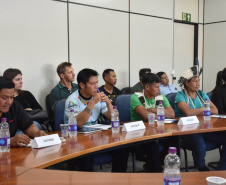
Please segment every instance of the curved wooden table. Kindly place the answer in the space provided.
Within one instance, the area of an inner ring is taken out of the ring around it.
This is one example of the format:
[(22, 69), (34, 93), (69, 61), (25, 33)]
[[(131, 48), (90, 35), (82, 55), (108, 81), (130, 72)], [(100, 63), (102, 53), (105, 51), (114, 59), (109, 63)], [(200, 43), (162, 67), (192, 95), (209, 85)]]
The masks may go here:
[[(12, 179), (2, 184), (5, 185), (29, 185), (33, 184), (48, 185), (69, 185), (73, 184), (84, 185), (116, 185), (114, 184), (121, 185), (159, 185), (163, 184), (163, 173), (111, 173), (89, 172), (84, 172), (62, 171), (54, 170), (36, 169), (32, 169), (27, 172)], [(207, 185), (206, 177), (211, 176), (217, 176), (221, 177), (226, 178), (226, 174), (225, 171), (214, 171), (210, 172), (181, 172), (181, 184), (186, 185)]]
[[(5, 181), (22, 173), (30, 169), (35, 168), (45, 168), (54, 164), (70, 159), (90, 153), (121, 146), (127, 145), (132, 143), (143, 142), (153, 139), (158, 138), (188, 134), (209, 132), (226, 130), (226, 120), (222, 119), (214, 118), (211, 119), (211, 123), (208, 124), (204, 123), (201, 115), (199, 118), (201, 123), (199, 124), (197, 128), (187, 128), (185, 129), (180, 127), (176, 124), (167, 124), (163, 127), (157, 127), (156, 122), (154, 126), (149, 126), (145, 122), (146, 130), (135, 131), (129, 133), (121, 132), (118, 134), (112, 134), (111, 130), (93, 133), (86, 135), (78, 134), (77, 139), (69, 138), (65, 141), (67, 142), (61, 145), (57, 145), (50, 147), (40, 149), (22, 148), (11, 148), (10, 152), (4, 158), (0, 158), (1, 169), (0, 178), (0, 183)], [(9, 169), (4, 172), (4, 176), (2, 175), (3, 169), (7, 169), (5, 168)], [(26, 167), (23, 169), (17, 167), (19, 167)]]

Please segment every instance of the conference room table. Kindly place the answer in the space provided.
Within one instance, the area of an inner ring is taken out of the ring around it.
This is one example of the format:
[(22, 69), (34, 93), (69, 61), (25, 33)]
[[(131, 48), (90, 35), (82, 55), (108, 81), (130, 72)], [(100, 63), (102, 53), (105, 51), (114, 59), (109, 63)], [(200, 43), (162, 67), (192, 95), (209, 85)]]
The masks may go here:
[[(149, 126), (148, 123), (145, 123), (146, 129), (125, 133), (127, 132), (121, 132), (117, 134), (113, 134), (111, 130), (103, 130), (105, 131), (91, 133), (86, 135), (78, 134), (78, 136), (74, 138), (67, 138), (65, 142), (61, 144), (49, 147), (38, 149), (34, 149), (26, 147), (20, 148), (11, 148), (10, 153), (2, 153), (0, 159), (1, 168), (0, 179), (0, 183), (4, 182), (15, 179), (14, 180), (23, 178), (26, 174), (35, 173), (46, 173), (50, 175), (55, 173), (57, 174), (63, 171), (54, 171), (46, 169), (43, 169), (55, 164), (71, 159), (82, 156), (86, 154), (91, 154), (95, 152), (99, 152), (105, 150), (113, 149), (117, 147), (125, 147), (131, 144), (135, 144), (148, 141), (153, 139), (174, 136), (178, 136), (186, 134), (201, 133), (209, 132), (220, 131), (226, 130), (226, 120), (217, 118), (212, 118), (210, 122), (204, 121), (202, 116), (198, 116), (200, 123), (195, 125), (180, 126), (175, 123), (167, 124), (167, 123), (162, 127), (158, 127), (156, 122), (154, 126)], [(75, 172), (71, 174), (71, 172), (65, 172), (65, 177), (72, 175), (72, 180), (76, 175), (82, 172)], [(122, 174), (124, 173), (118, 175), (121, 176), (125, 175), (125, 178), (130, 178), (130, 174)], [(84, 173), (83, 176), (90, 176), (90, 173)], [(139, 178), (142, 180), (142, 174), (140, 177), (139, 174), (137, 178)], [(53, 132), (49, 134), (56, 133), (61, 133), (59, 132)], [(106, 175), (113, 175), (115, 174), (111, 173)], [(58, 178), (56, 174), (56, 179)]]

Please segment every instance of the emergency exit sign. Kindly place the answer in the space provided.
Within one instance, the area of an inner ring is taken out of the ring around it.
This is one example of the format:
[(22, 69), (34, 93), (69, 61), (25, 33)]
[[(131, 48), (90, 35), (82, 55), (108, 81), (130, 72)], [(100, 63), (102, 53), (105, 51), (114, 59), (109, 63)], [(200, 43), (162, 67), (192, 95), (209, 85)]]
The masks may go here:
[(182, 16), (182, 21), (192, 22), (191, 21), (191, 14), (185, 13), (183, 11)]

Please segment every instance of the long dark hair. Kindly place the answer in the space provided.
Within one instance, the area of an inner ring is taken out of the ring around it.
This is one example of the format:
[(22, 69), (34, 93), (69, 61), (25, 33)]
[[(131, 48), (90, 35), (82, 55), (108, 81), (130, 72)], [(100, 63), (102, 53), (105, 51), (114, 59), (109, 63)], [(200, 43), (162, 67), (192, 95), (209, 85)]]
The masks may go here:
[(213, 92), (215, 89), (224, 85), (226, 85), (226, 68), (224, 68), (223, 71), (219, 71), (217, 74), (216, 85), (214, 89), (213, 88)]

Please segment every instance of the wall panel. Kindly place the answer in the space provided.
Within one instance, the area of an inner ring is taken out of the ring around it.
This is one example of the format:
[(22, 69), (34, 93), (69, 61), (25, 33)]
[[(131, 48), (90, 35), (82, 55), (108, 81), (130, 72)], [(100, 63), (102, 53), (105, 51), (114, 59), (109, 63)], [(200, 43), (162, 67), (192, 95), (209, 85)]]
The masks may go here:
[(145, 14), (149, 15), (162, 17), (167, 18), (172, 18), (173, 8), (173, 0), (137, 0), (130, 0), (131, 10), (131, 12), (139, 13), (141, 14)]
[(23, 89), (31, 91), (44, 108), (45, 97), (56, 84), (59, 79), (56, 73), (56, 66), (63, 61), (67, 61), (67, 32), (66, 9), (66, 4), (53, 1), (37, 0), (29, 1), (31, 0), (0, 0), (0, 13), (1, 11), (0, 22), (1, 26), (0, 33), (1, 37), (0, 48), (0, 62), (1, 60), (0, 76), (4, 71), (4, 70), (11, 67), (21, 69), (23, 74)]
[(171, 66), (172, 60), (171, 50), (172, 38), (172, 21), (164, 19), (150, 17), (135, 15), (131, 15), (131, 77), (131, 87), (139, 81), (139, 70), (142, 68), (150, 67), (154, 73), (158, 72), (161, 70), (168, 72), (166, 74), (170, 73)]
[(116, 74), (118, 78), (118, 81), (116, 85), (119, 89), (129, 85), (128, 82), (129, 79), (128, 74), (129, 66), (128, 57), (128, 14), (120, 12), (108, 10), (94, 8), (70, 4), (70, 43), (71, 47), (70, 51), (71, 55), (71, 62), (74, 64), (76, 72), (84, 68), (91, 68), (97, 70), (100, 75), (99, 78), (99, 85), (103, 85), (102, 73), (104, 69), (109, 68), (115, 69)]

